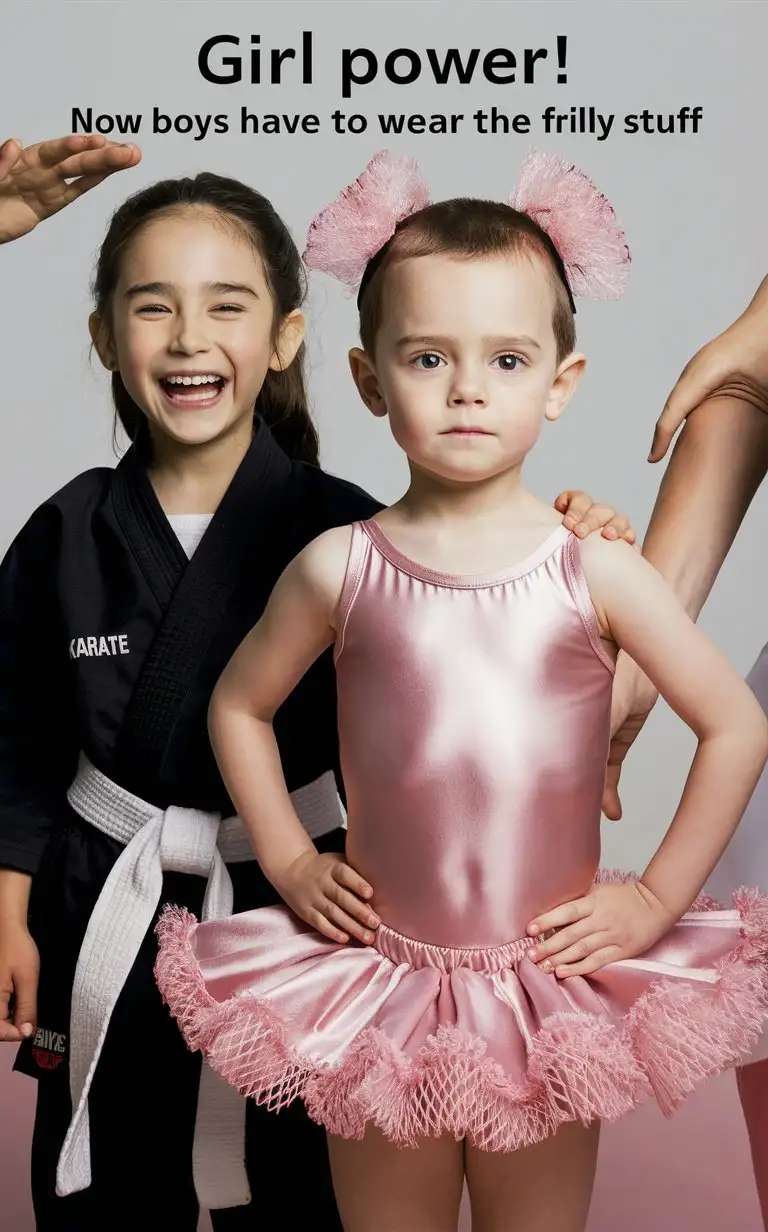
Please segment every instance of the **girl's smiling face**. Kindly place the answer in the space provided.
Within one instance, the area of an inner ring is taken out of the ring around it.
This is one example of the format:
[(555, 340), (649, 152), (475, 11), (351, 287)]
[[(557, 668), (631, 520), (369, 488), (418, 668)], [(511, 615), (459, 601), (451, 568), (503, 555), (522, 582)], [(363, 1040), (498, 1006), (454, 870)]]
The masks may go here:
[(388, 415), (393, 434), (415, 468), (446, 480), (463, 481), (481, 480), (519, 467), (539, 436), (543, 419), (557, 419), (575, 389), (585, 363), (582, 356), (573, 354), (558, 362), (553, 322), (553, 290), (545, 263), (533, 255), (503, 254), (472, 259), (440, 254), (400, 260), (387, 271), (381, 324), (373, 357), (358, 349), (351, 354), (353, 373), (363, 398), (375, 414)]
[(91, 332), (104, 364), (119, 373), (127, 391), (155, 430), (181, 444), (205, 444), (238, 430), (251, 415), (268, 370), (289, 366), (303, 339), (304, 319), (298, 309), (276, 324), (274, 302), (261, 258), (250, 236), (236, 221), (208, 208), (170, 211), (146, 224), (126, 248), (107, 320), (91, 317)]

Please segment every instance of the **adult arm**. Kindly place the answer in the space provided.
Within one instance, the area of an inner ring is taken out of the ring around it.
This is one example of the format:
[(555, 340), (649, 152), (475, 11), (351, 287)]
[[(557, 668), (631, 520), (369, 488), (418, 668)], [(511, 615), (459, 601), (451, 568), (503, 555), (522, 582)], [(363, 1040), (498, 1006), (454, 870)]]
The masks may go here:
[[(690, 617), (695, 620), (703, 607), (753, 498), (768, 471), (768, 415), (754, 403), (739, 398), (718, 396), (708, 400), (686, 420), (662, 481), (643, 546), (643, 554), (664, 577)], [(603, 808), (607, 817), (616, 820), (622, 815), (618, 787), (622, 763), (656, 701), (657, 693), (645, 675), (626, 654), (619, 654), (614, 688), (613, 739), (610, 751)]]

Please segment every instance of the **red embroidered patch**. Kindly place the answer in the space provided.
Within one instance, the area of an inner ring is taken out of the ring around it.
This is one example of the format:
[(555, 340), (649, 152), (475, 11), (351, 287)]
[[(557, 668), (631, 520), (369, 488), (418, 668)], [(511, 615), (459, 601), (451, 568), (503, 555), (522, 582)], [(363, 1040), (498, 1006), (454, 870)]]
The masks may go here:
[(48, 1050), (34, 1047), (31, 1050), (31, 1055), (39, 1068), (47, 1070), (55, 1070), (63, 1060), (63, 1055), (52, 1052)]

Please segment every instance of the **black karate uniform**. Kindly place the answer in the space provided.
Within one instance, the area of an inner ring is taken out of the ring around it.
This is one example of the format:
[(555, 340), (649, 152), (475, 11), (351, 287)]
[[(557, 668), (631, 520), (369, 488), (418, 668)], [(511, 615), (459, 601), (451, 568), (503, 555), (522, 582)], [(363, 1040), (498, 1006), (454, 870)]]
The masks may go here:
[[(291, 462), (257, 418), (253, 442), (190, 562), (150, 487), (140, 446), (134, 445), (115, 468), (84, 472), (39, 508), (14, 541), (0, 569), (0, 865), (34, 874), (29, 923), (41, 954), (37, 1035), (19, 1048), (16, 1068), (39, 1079), (32, 1161), (33, 1196), (39, 1232), (98, 1232), (125, 1227), (195, 1232), (198, 1212), (190, 1168), (200, 1059), (188, 1051), (160, 999), (152, 976), (157, 944), (150, 929), (115, 1009), (90, 1094), (92, 1185), (68, 1198), (55, 1197), (55, 1168), (70, 1117), (68, 1043), (71, 991), (77, 958), (92, 909), (122, 846), (79, 818), (65, 800), (81, 749), (95, 767), (133, 794), (163, 809), (173, 805), (232, 815), (207, 735), (207, 706), (216, 681), (241, 640), (257, 621), (282, 570), (305, 545), (326, 529), (372, 516), (381, 507), (360, 489), (307, 464)], [(212, 1216), (215, 1230), (339, 1229), (323, 1133), (297, 1104), (277, 1114), (248, 1103), (245, 1149), (253, 1202)], [(330, 650), (313, 666), (277, 713), (274, 726), (288, 788), (294, 791), (333, 769), (343, 797), (338, 758), (335, 678)], [(236, 912), (274, 903), (278, 898), (255, 862), (230, 866)], [(200, 916), (205, 882), (191, 875), (166, 873), (162, 901), (182, 904)], [(318, 841), (320, 850), (343, 850), (344, 832), (336, 831)]]

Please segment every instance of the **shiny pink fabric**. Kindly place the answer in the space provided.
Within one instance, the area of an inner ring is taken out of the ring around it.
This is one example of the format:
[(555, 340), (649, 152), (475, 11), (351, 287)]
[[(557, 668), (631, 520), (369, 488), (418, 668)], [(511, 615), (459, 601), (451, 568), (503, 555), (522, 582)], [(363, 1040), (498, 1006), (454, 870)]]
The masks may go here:
[(342, 765), (348, 798), (348, 859), (374, 885), (374, 904), (383, 921), (373, 947), (330, 943), (280, 906), (199, 925), (185, 912), (168, 911), (159, 925), (158, 983), (191, 1048), (200, 1048), (214, 1068), (241, 1091), (277, 1107), (300, 1095), (314, 1117), (335, 1133), (359, 1137), (370, 1122), (401, 1143), (446, 1130), (490, 1150), (510, 1150), (537, 1141), (566, 1119), (614, 1119), (653, 1093), (669, 1113), (699, 1080), (733, 1063), (751, 1047), (767, 1012), (765, 962), (768, 945), (768, 910), (764, 898), (744, 893), (733, 911), (703, 901), (647, 954), (565, 982), (543, 973), (527, 957), (526, 927), (535, 914), (587, 891), (598, 874), (600, 806), (610, 727), (612, 664), (601, 643), (579, 560), (577, 540), (560, 527), (524, 563), (490, 578), (444, 576), (408, 561), (372, 522), (355, 526), (340, 610), (336, 652)]
[(394, 550), (373, 521), (356, 530), (342, 608), (346, 615), (337, 655), (341, 757), (349, 811), (348, 859), (373, 886), (380, 918), (402, 934), (447, 947), (493, 947), (522, 936), (534, 915), (585, 892), (599, 864), (602, 783), (610, 733), (612, 669), (601, 647), (575, 562), (574, 540), (560, 526), (531, 558), (496, 578), (459, 581), (413, 565)]

